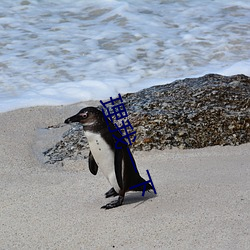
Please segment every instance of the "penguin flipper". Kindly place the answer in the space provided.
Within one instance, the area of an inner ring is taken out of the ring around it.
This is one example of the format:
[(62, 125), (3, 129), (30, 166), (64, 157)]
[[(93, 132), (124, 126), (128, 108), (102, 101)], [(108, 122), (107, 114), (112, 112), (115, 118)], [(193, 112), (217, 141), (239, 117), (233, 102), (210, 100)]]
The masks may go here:
[(122, 189), (123, 189), (122, 171), (123, 154), (123, 151), (121, 149), (117, 148), (115, 148), (115, 160), (114, 158), (115, 171), (117, 182), (121, 190)]
[(94, 175), (96, 175), (98, 170), (98, 165), (97, 165), (93, 156), (90, 150), (89, 155), (89, 160), (88, 158), (89, 168), (90, 172)]
[(109, 190), (109, 191), (105, 193), (105, 197), (108, 198), (113, 196), (114, 197), (118, 195), (118, 194), (113, 187)]

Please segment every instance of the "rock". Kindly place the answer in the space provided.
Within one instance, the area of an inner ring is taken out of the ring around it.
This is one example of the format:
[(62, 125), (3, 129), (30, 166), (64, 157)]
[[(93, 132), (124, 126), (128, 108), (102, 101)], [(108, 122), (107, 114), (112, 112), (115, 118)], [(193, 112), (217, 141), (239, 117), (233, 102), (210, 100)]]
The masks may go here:
[[(122, 98), (125, 104), (129, 120), (136, 131), (136, 140), (132, 147), (133, 150), (145, 150), (158, 149), (162, 150), (166, 148), (178, 147), (183, 149), (192, 148), (198, 148), (217, 145), (238, 145), (244, 143), (250, 142), (250, 78), (244, 75), (236, 75), (230, 77), (212, 74), (197, 78), (189, 78), (182, 80), (178, 80), (170, 84), (155, 86), (142, 90), (136, 93), (125, 94)], [(86, 157), (82, 155), (83, 150), (88, 147), (86, 139), (84, 136), (81, 126), (76, 125), (64, 134), (62, 141), (57, 143), (54, 147), (45, 151), (43, 154), (49, 158), (48, 162), (52, 163), (65, 158)]]

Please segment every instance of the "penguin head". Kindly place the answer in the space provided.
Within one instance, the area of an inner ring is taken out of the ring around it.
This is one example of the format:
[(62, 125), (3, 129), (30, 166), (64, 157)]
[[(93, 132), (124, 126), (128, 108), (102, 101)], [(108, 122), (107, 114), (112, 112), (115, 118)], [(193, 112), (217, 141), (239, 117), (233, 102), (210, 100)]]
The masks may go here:
[(66, 119), (65, 122), (67, 124), (78, 122), (82, 124), (85, 128), (93, 126), (100, 125), (104, 122), (105, 122), (102, 111), (101, 111), (94, 107), (87, 107), (81, 110), (75, 115)]

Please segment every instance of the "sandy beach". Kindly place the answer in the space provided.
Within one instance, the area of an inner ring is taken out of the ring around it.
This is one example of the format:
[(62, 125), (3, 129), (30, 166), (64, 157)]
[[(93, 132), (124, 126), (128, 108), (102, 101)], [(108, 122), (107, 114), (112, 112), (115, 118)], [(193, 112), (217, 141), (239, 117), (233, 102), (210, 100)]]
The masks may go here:
[(134, 154), (141, 175), (146, 179), (146, 170), (149, 170), (158, 194), (146, 193), (144, 198), (139, 192), (126, 193), (124, 206), (109, 210), (99, 209), (108, 202), (103, 194), (111, 188), (100, 171), (95, 177), (88, 170), (87, 159), (79, 161), (65, 160), (63, 164), (51, 165), (43, 163), (42, 152), (56, 143), (68, 127), (46, 130), (46, 127), (63, 122), (68, 117), (76, 113), (80, 109), (93, 103), (84, 103), (66, 106), (26, 108), (0, 114), (1, 139), (0, 150), (0, 249), (115, 249), (250, 249), (250, 143), (237, 146), (216, 146), (207, 148), (191, 150), (170, 149), (162, 151), (136, 152)]

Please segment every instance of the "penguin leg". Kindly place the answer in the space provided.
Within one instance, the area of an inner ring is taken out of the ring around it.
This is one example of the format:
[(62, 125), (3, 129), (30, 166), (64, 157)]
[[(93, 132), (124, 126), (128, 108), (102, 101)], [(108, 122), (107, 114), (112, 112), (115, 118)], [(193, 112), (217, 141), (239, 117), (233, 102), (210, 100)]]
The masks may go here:
[(122, 205), (124, 198), (124, 196), (120, 196), (119, 194), (118, 200), (113, 201), (101, 207), (101, 208), (108, 209), (114, 208)]
[(108, 198), (114, 196), (114, 197), (118, 195), (118, 194), (113, 187), (109, 190), (109, 191), (105, 193), (105, 197)]

